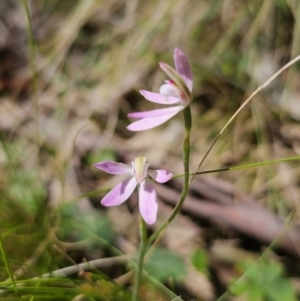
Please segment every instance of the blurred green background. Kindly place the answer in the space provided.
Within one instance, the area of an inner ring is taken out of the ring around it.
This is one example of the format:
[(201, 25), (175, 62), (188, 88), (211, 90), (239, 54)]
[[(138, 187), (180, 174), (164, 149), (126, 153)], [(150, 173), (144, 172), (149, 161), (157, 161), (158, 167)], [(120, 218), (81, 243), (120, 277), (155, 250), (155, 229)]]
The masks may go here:
[[(182, 173), (181, 145), (184, 131), (180, 114), (162, 126), (146, 132), (132, 133), (125, 128), (131, 122), (126, 116), (130, 112), (161, 107), (144, 100), (138, 91), (142, 89), (157, 92), (166, 77), (157, 65), (161, 60), (173, 66), (173, 49), (180, 48), (189, 58), (194, 77), (193, 101), (191, 105), (193, 117), (191, 171), (195, 170), (207, 149), (227, 121), (251, 93), (290, 60), (300, 54), (300, 2), (296, 0), (188, 0), (118, 1), (84, 0), (47, 1), (1, 0), (0, 5), (0, 228), (1, 237), (0, 296), (6, 300), (130, 300), (133, 277), (131, 260), (138, 247), (138, 225), (137, 194), (122, 206), (106, 209), (99, 204), (105, 190), (121, 180), (93, 168), (92, 164), (102, 160), (131, 161), (137, 156), (146, 156), (152, 167), (163, 167), (175, 173)], [(149, 274), (142, 283), (140, 300), (178, 300), (218, 300), (241, 300), (291, 301), (298, 300), (300, 291), (299, 182), (299, 165), (297, 161), (196, 177), (189, 201), (198, 201), (197, 213), (186, 208), (164, 234), (147, 258), (145, 268)], [(205, 161), (202, 170), (208, 170), (291, 157), (300, 154), (300, 65), (296, 63), (256, 96), (227, 129)], [(180, 182), (169, 183), (167, 193), (159, 189), (159, 223), (171, 213), (170, 204), (176, 204)], [(96, 268), (86, 265), (88, 271), (76, 271), (76, 264), (101, 259)], [(75, 270), (59, 274), (47, 274), (74, 265)], [(156, 229), (155, 225), (149, 228), (149, 233)], [(17, 281), (12, 282), (12, 273)]]

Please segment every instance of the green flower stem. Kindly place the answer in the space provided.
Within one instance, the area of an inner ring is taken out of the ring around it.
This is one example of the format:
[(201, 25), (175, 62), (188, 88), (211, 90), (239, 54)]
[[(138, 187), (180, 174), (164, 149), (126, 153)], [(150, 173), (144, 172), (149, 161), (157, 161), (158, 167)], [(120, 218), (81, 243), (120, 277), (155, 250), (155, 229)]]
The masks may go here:
[(143, 261), (147, 246), (147, 229), (144, 221), (141, 216), (140, 221), (140, 244), (139, 249), (138, 260), (136, 268), (135, 280), (132, 301), (138, 301), (139, 290), (140, 286), (143, 269)]
[(183, 112), (184, 116), (185, 128), (185, 136), (183, 144), (183, 153), (184, 175), (184, 182), (179, 201), (175, 207), (172, 213), (168, 219), (164, 221), (160, 227), (151, 235), (148, 241), (148, 245), (151, 245), (157, 238), (164, 229), (169, 225), (179, 212), (183, 204), (187, 194), (189, 186), (189, 181), (190, 177), (189, 170), (190, 145), (190, 135), (192, 123), (192, 120), (190, 108), (189, 106), (185, 108)]
[(140, 228), (140, 243), (138, 259), (138, 263), (137, 263), (135, 280), (133, 296), (132, 301), (138, 301), (138, 295), (141, 279), (143, 268), (143, 260), (148, 246), (152, 244), (163, 230), (167, 227), (176, 216), (179, 212), (187, 195), (189, 184), (190, 175), (189, 172), (190, 143), (190, 136), (192, 121), (190, 107), (186, 107), (183, 112), (184, 116), (185, 128), (185, 136), (183, 144), (183, 153), (184, 175), (184, 181), (182, 190), (180, 198), (172, 213), (168, 219), (151, 235), (147, 242), (146, 226), (144, 221), (141, 217)]

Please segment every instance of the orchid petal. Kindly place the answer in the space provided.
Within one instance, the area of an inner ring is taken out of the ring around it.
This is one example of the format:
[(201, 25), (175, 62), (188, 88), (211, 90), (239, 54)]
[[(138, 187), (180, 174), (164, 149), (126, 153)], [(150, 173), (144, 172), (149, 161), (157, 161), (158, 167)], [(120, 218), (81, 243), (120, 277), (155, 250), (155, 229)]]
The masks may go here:
[(93, 165), (93, 166), (106, 172), (112, 174), (124, 174), (131, 173), (131, 168), (125, 164), (111, 161), (104, 161), (94, 164)]
[(160, 94), (165, 96), (168, 97), (172, 97), (170, 96), (176, 97), (180, 100), (180, 91), (174, 85), (170, 84), (163, 84), (160, 88), (159, 93), (160, 91)]
[(178, 113), (179, 111), (183, 110), (184, 106), (174, 106), (172, 107), (166, 108), (153, 110), (140, 112), (133, 112), (128, 114), (127, 116), (133, 118), (154, 118), (166, 115), (173, 114), (174, 112), (174, 115)]
[(164, 183), (170, 180), (173, 176), (173, 174), (165, 170), (161, 169), (159, 170), (148, 170), (148, 175), (152, 178), (157, 182), (160, 183)]
[(116, 206), (121, 204), (126, 201), (133, 192), (136, 186), (137, 186), (137, 182), (135, 178), (134, 177), (130, 177), (130, 178), (123, 181), (116, 185), (111, 191), (107, 193), (101, 201), (102, 206)]
[(161, 69), (166, 73), (178, 88), (180, 92), (181, 100), (188, 104), (191, 101), (192, 97), (191, 92), (185, 81), (177, 71), (173, 68), (167, 64), (163, 62), (160, 62), (159, 64)]
[(144, 90), (140, 90), (140, 92), (145, 99), (154, 103), (165, 104), (172, 104), (179, 103), (180, 101), (180, 99), (178, 97), (170, 96), (167, 97), (158, 93), (156, 93)]
[(178, 48), (174, 50), (174, 61), (176, 70), (181, 76), (184, 80), (186, 84), (190, 91), (192, 91), (193, 83), (193, 79), (191, 69), (187, 58), (183, 52), (179, 49)]
[(155, 223), (157, 214), (158, 207), (157, 200), (157, 195), (154, 189), (154, 187), (150, 180), (147, 178), (142, 182), (140, 186), (139, 193), (139, 208), (141, 215), (147, 224), (151, 224)]
[(172, 118), (175, 115), (181, 110), (182, 110), (186, 107), (182, 106), (179, 106), (180, 108), (181, 109), (176, 112), (171, 113), (173, 114), (168, 114), (157, 117), (148, 118), (144, 118), (135, 122), (132, 123), (128, 126), (127, 127), (128, 130), (135, 131), (141, 131), (150, 129), (160, 125)]

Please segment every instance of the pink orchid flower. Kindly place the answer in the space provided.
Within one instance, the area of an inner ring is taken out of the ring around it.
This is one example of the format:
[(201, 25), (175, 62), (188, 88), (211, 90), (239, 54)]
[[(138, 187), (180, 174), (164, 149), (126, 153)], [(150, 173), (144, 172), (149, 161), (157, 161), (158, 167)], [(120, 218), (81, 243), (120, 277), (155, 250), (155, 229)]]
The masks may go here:
[(148, 176), (149, 176), (159, 183), (164, 183), (172, 178), (173, 174), (161, 169), (159, 170), (148, 170), (149, 164), (144, 156), (140, 156), (133, 161), (131, 167), (127, 166), (126, 164), (109, 161), (105, 161), (94, 164), (95, 167), (111, 174), (129, 174), (131, 177), (119, 183), (108, 193), (104, 197), (100, 203), (104, 206), (113, 206), (120, 205), (128, 199), (138, 185), (139, 187), (139, 209), (142, 216), (146, 223), (151, 224), (155, 223), (156, 219), (158, 206), (157, 203), (157, 196), (152, 183)]
[(153, 128), (162, 124), (170, 119), (179, 112), (189, 105), (192, 98), (191, 94), (193, 83), (193, 79), (191, 69), (187, 58), (183, 52), (179, 49), (174, 49), (174, 61), (176, 70), (167, 64), (162, 62), (159, 64), (161, 68), (170, 78), (160, 88), (159, 93), (156, 93), (144, 90), (140, 90), (140, 93), (149, 101), (156, 103), (170, 105), (176, 104), (177, 105), (167, 108), (148, 111), (128, 113), (128, 117), (141, 119), (130, 124), (127, 128), (132, 131), (141, 131)]

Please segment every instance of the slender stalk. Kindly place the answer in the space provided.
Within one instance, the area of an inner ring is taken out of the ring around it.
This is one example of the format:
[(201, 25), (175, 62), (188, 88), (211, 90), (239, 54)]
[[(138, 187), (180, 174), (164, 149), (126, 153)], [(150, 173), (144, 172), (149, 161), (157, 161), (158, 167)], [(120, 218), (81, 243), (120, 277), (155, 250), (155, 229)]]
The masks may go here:
[(276, 78), (285, 70), (291, 66), (295, 63), (300, 60), (300, 55), (299, 55), (285, 65), (260, 86), (253, 92), (239, 108), (232, 116), (228, 121), (223, 127), (208, 149), (204, 155), (198, 166), (196, 171), (191, 178), (190, 182), (192, 181), (197, 173), (200, 169), (203, 163), (216, 143), (219, 139), (225, 130), (243, 109), (253, 98), (255, 96), (261, 91), (265, 88)]
[(183, 114), (184, 112), (185, 132), (185, 136), (183, 144), (183, 153), (184, 175), (184, 182), (179, 201), (175, 207), (169, 218), (163, 222), (161, 226), (151, 235), (148, 241), (148, 244), (152, 244), (157, 238), (164, 229), (169, 225), (179, 212), (183, 204), (187, 194), (189, 186), (189, 181), (190, 177), (189, 170), (190, 145), (190, 135), (192, 123), (192, 120), (190, 108), (189, 106), (184, 109)]
[(138, 263), (137, 261), (135, 280), (132, 301), (138, 301), (139, 290), (140, 286), (143, 269), (143, 261), (145, 253), (147, 246), (147, 239), (146, 226), (144, 221), (141, 216), (140, 219), (140, 242), (138, 258)]
[[(231, 171), (245, 169), (256, 167), (264, 166), (269, 165), (286, 162), (298, 160), (300, 160), (300, 156), (292, 156), (294, 157), (289, 157), (275, 160), (265, 161), (255, 163), (251, 163), (243, 165), (234, 166), (230, 167), (218, 168), (220, 169), (207, 170), (199, 172), (194, 173), (190, 173), (190, 176), (197, 175), (213, 173), (227, 171)], [(184, 174), (179, 174), (172, 177), (175, 178), (179, 178), (184, 177)]]
[(36, 50), (35, 43), (33, 35), (33, 31), (30, 14), (28, 5), (27, 0), (22, 0), (22, 2), (25, 12), (27, 20), (27, 28), (28, 42), (30, 49), (30, 57), (31, 55), (30, 64), (31, 64), (34, 90), (34, 104), (36, 112), (35, 116), (36, 116), (37, 138), (38, 145), (42, 144), (41, 143), (40, 138), (40, 134), (39, 115), (40, 111), (38, 97), (38, 79), (37, 75), (36, 56)]
[(11, 270), (8, 262), (8, 258), (6, 252), (4, 248), (2, 237), (1, 233), (0, 236), (0, 248), (2, 255), (3, 260), (5, 264), (6, 270), (8, 274), (10, 279), (11, 279), (14, 291), (18, 296), (19, 300), (21, 300), (20, 296), (19, 295), (18, 291), (14, 277), (14, 276)]

